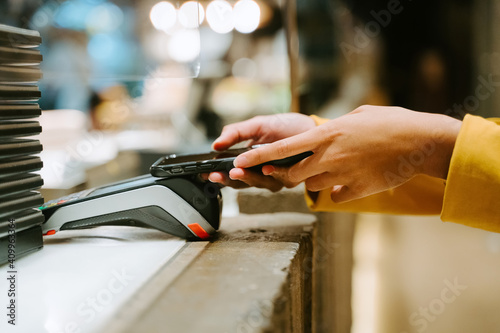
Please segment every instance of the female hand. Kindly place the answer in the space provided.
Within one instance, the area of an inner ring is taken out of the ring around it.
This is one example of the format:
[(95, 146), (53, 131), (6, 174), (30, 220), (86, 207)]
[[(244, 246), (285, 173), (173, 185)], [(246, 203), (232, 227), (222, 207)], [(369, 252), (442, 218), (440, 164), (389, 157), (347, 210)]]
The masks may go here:
[(284, 158), (306, 151), (314, 151), (313, 155), (288, 168), (275, 167), (268, 165), (263, 167), (263, 173), (284, 184), (295, 184), (305, 181), (307, 190), (314, 192), (330, 188), (332, 200), (336, 202), (347, 201), (377, 193), (400, 185), (419, 173), (437, 177), (446, 178), (455, 141), (461, 126), (461, 121), (442, 115), (416, 112), (396, 107), (363, 106), (348, 114), (310, 129), (297, 135), (282, 139), (271, 144), (245, 153), (237, 157), (234, 163), (237, 168), (246, 168), (276, 159)]
[[(259, 144), (269, 143), (289, 137), (307, 131), (316, 126), (314, 120), (306, 115), (294, 113), (281, 114), (266, 116), (258, 116), (245, 121), (228, 125), (224, 127), (220, 136), (213, 142), (213, 150), (225, 150), (237, 143), (249, 140), (248, 146)], [(252, 186), (262, 188), (266, 188), (272, 191), (279, 191), (283, 186), (292, 187), (298, 184), (280, 180), (248, 170), (239, 168), (233, 168), (229, 173), (217, 172), (212, 172), (208, 177), (210, 181), (237, 188)]]

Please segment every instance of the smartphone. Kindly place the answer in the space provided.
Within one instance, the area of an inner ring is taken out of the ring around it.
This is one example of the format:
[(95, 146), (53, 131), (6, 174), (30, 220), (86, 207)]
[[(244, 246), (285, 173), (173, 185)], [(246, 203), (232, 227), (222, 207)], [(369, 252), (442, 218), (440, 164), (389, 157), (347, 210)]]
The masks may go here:
[[(248, 148), (231, 149), (224, 151), (213, 151), (208, 153), (196, 154), (172, 154), (161, 158), (154, 163), (150, 169), (151, 174), (156, 177), (164, 177), (184, 175), (206, 173), (217, 171), (228, 171), (233, 168), (233, 161), (238, 155), (258, 147), (258, 146), (246, 147)], [(263, 165), (290, 166), (313, 154), (310, 150), (300, 154), (282, 159), (272, 161), (250, 168), (256, 171), (260, 171), (260, 169)]]

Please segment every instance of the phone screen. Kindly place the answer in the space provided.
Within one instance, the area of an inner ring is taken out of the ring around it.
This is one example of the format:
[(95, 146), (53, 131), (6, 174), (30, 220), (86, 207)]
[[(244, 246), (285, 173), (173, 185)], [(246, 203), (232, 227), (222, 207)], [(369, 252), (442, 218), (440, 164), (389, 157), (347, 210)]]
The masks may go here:
[(213, 151), (209, 153), (195, 154), (173, 154), (169, 155), (164, 158), (158, 163), (156, 165), (160, 166), (164, 166), (182, 163), (199, 162), (218, 160), (221, 159), (234, 158), (240, 154), (246, 152), (252, 148), (242, 148), (240, 149), (233, 149), (220, 152)]

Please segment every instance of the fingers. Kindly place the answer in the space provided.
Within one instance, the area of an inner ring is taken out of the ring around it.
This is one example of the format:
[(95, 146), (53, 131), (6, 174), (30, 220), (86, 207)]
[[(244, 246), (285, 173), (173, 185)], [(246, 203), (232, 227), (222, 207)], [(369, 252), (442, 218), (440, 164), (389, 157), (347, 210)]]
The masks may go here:
[(301, 182), (296, 182), (290, 181), (288, 174), (288, 168), (279, 167), (268, 165), (264, 166), (263, 165), (262, 171), (264, 175), (270, 176), (284, 186), (288, 188), (292, 188), (298, 185)]
[(262, 118), (254, 117), (252, 119), (228, 125), (224, 127), (220, 136), (213, 142), (212, 147), (215, 150), (225, 150), (235, 144), (249, 139), (253, 139), (259, 136), (262, 124)]
[[(283, 168), (267, 165), (262, 168), (263, 175), (249, 170), (235, 168), (230, 171), (230, 177), (227, 173), (219, 172), (213, 172), (208, 175), (208, 180), (217, 183), (237, 189), (246, 188), (250, 186), (267, 189), (276, 192), (284, 187), (292, 188), (299, 184), (288, 181), (288, 172), (287, 168)], [(310, 191), (317, 192), (331, 187), (331, 198), (333, 202), (340, 203), (349, 201), (360, 198), (364, 196), (345, 185), (332, 185), (335, 181), (332, 175), (326, 173), (317, 176), (310, 179), (306, 180), (306, 188)], [(201, 177), (206, 178), (207, 174)]]
[[(336, 180), (334, 176), (328, 173), (324, 173), (308, 179), (305, 181), (307, 191), (316, 192), (327, 189), (331, 189), (331, 193), (330, 195), (333, 202), (340, 203), (350, 201), (364, 196), (345, 185), (334, 185)], [(288, 177), (288, 172), (287, 168), (280, 168), (267, 165), (269, 166), (264, 166), (262, 170), (264, 174), (269, 175), (283, 183), (288, 188), (296, 186), (298, 184), (289, 182)]]
[(276, 179), (272, 177), (255, 172), (249, 170), (237, 168), (230, 169), (229, 177), (233, 180), (237, 180), (245, 183), (250, 186), (269, 189), (273, 192), (277, 192), (283, 188), (283, 183)]
[(283, 184), (277, 180), (272, 177), (263, 175), (252, 171), (242, 169), (234, 168), (231, 169), (229, 174), (222, 172), (214, 172), (210, 173), (208, 179), (215, 183), (219, 183), (223, 185), (238, 189), (245, 188), (251, 186), (255, 187), (268, 189), (271, 191), (276, 192), (283, 188)]
[(214, 183), (218, 183), (219, 184), (237, 189), (245, 188), (249, 187), (249, 185), (243, 182), (237, 180), (233, 180), (229, 178), (228, 174), (223, 172), (213, 172), (208, 175), (207, 180), (209, 180)]
[(307, 190), (313, 192), (317, 192), (328, 189), (331, 189), (330, 197), (333, 202), (338, 203), (346, 202), (352, 200), (362, 197), (362, 195), (348, 186), (346, 185), (335, 185), (339, 183), (339, 179), (335, 175), (328, 173), (324, 173), (319, 175), (312, 177), (306, 180), (305, 184)]
[[(285, 184), (296, 184), (294, 186), (300, 182), (308, 180), (311, 186), (311, 191), (314, 187), (314, 191), (329, 188), (335, 184), (338, 184), (339, 179), (336, 172), (328, 162), (327, 166), (332, 170), (326, 173), (325, 163), (321, 160), (323, 155), (321, 151), (317, 151), (313, 155), (309, 156), (289, 167), (276, 168), (276, 170), (272, 175), (274, 177), (279, 179)], [(263, 167), (265, 168), (270, 167), (274, 163), (270, 162), (271, 163)], [(271, 171), (267, 174), (271, 174)]]
[(332, 188), (330, 195), (332, 201), (336, 203), (342, 203), (354, 200), (363, 198), (369, 195), (381, 192), (374, 189), (370, 189), (369, 187), (363, 186), (359, 184), (351, 186), (341, 185), (337, 185)]
[(324, 172), (326, 173), (319, 174), (306, 179), (305, 183), (306, 187), (306, 189), (313, 192), (317, 192), (326, 189), (331, 188), (339, 183), (339, 182), (338, 178), (334, 175), (330, 173)]
[(352, 190), (348, 187), (344, 185), (337, 185), (332, 188), (330, 196), (332, 201), (336, 203), (340, 203), (345, 202), (359, 198), (360, 196), (355, 193), (356, 192)]
[(246, 168), (265, 163), (273, 160), (280, 159), (295, 155), (307, 151), (312, 150), (318, 144), (318, 140), (316, 128), (306, 132), (280, 140), (270, 144), (250, 151), (240, 155), (234, 160), (234, 165), (239, 168)]

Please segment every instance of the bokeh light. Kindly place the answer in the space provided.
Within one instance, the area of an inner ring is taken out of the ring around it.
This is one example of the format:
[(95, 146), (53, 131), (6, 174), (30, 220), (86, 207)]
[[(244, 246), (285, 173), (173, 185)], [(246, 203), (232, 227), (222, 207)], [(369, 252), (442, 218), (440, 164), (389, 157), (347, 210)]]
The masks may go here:
[(94, 8), (91, 4), (79, 1), (66, 1), (59, 6), (55, 12), (54, 17), (54, 22), (56, 26), (61, 28), (77, 30), (84, 30), (86, 27), (86, 19), (90, 11)]
[(158, 3), (153, 6), (150, 12), (150, 18), (153, 25), (156, 29), (166, 32), (170, 29), (176, 24), (177, 16), (177, 12), (175, 7), (171, 3), (164, 1)]
[(256, 77), (257, 73), (257, 67), (256, 63), (252, 59), (246, 58), (241, 58), (234, 62), (234, 63), (232, 67), (232, 73), (234, 77), (244, 79), (253, 79)]
[(92, 33), (96, 33), (109, 32), (115, 30), (120, 27), (123, 22), (124, 15), (122, 11), (119, 7), (114, 4), (110, 3), (104, 3), (92, 9), (87, 17), (86, 23), (87, 29)]
[(234, 6), (233, 10), (234, 22), (234, 26), (237, 31), (241, 33), (250, 33), (256, 30), (259, 25), (260, 19), (260, 13), (261, 13), (259, 5), (255, 1), (251, 0), (239, 0)]
[(203, 7), (198, 2), (192, 1), (188, 1), (182, 5), (179, 9), (178, 13), (178, 17), (179, 21), (183, 27), (188, 28), (198, 28), (199, 24), (203, 22), (205, 14)]
[(113, 33), (103, 33), (92, 36), (88, 43), (87, 48), (89, 54), (93, 62), (94, 67), (93, 69), (102, 77), (113, 77), (117, 72), (124, 73), (133, 65), (135, 57), (135, 48), (133, 44), (125, 38), (118, 32)]
[(214, 0), (207, 6), (206, 13), (206, 18), (209, 25), (214, 31), (218, 33), (223, 34), (231, 32), (234, 28), (233, 8), (227, 1), (221, 0)]
[(168, 52), (171, 58), (176, 61), (181, 62), (189, 62), (195, 60), (199, 56), (200, 52), (200, 35), (198, 31), (189, 29), (184, 29), (175, 32), (171, 37), (168, 46)]

